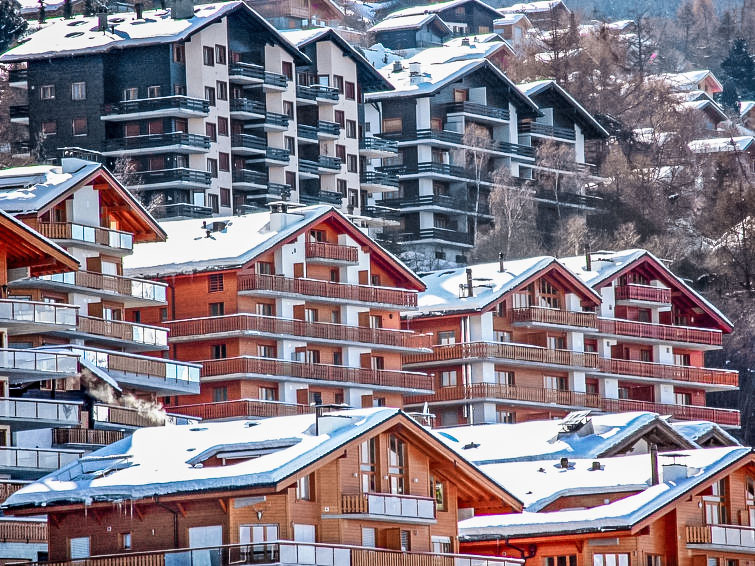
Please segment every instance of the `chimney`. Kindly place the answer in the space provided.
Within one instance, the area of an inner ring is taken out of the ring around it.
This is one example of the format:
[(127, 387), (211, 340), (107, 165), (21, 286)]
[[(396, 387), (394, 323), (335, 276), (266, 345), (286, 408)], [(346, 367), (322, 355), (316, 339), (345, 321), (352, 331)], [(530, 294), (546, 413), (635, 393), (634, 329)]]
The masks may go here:
[(585, 242), (585, 270), (590, 272), (592, 267), (591, 262), (591, 251), (589, 242)]
[(592, 463), (591, 470), (594, 471), (598, 471), (602, 469), (599, 461), (593, 461)]
[(171, 17), (174, 19), (187, 19), (194, 16), (194, 5), (193, 0), (172, 0), (171, 5)]
[(299, 214), (288, 213), (288, 204), (285, 202), (270, 203), (270, 211), (269, 229), (272, 231), (281, 231), (295, 222), (300, 221), (303, 217)]
[(502, 273), (505, 271), (504, 266), (504, 256), (503, 252), (499, 252), (498, 256), (499, 262), (499, 272)]
[(474, 295), (472, 275), (472, 271), (471, 268), (467, 268), (466, 271), (466, 277), (467, 297), (473, 297)]
[(99, 11), (97, 14), (98, 21), (98, 25), (97, 30), (99, 31), (106, 32), (108, 29), (108, 13), (105, 8), (104, 11)]
[(419, 76), (421, 73), (421, 67), (420, 63), (416, 62), (410, 62), (409, 65), (410, 76)]
[(651, 485), (659, 485), (658, 455), (658, 449), (656, 444), (651, 444), (650, 447), (651, 471)]
[(569, 462), (567, 457), (562, 457), (560, 460), (560, 467), (564, 469), (567, 469), (569, 466)]
[(689, 470), (688, 466), (684, 464), (673, 463), (671, 464), (664, 464), (662, 467), (662, 480), (665, 482), (678, 482), (689, 477)]
[(470, 42), (468, 37), (464, 37), (463, 39), (462, 37), (461, 45), (464, 46), (470, 46)]
[(135, 2), (134, 4), (134, 8), (137, 21), (143, 19), (143, 6), (142, 2)]
[(393, 73), (399, 73), (403, 71), (403, 67), (402, 62), (398, 60), (393, 62)]

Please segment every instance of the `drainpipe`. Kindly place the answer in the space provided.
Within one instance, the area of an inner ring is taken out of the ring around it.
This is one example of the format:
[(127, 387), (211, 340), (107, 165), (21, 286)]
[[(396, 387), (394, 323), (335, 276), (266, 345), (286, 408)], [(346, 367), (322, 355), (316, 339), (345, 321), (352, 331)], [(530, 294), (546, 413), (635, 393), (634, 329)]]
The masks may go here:
[(174, 540), (173, 544), (173, 548), (177, 549), (180, 548), (179, 543), (178, 516), (178, 512), (166, 505), (159, 502), (159, 495), (154, 498), (155, 505), (156, 505), (170, 512), (173, 516), (173, 536)]

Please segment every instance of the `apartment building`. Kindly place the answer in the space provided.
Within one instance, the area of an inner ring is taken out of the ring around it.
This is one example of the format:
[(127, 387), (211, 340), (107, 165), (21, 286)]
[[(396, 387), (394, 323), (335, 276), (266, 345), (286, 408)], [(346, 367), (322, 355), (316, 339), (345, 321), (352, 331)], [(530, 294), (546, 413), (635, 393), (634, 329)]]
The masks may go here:
[[(163, 241), (165, 234), (150, 216), (101, 164), (66, 158), (61, 166), (41, 165), (0, 170), (0, 209), (39, 234), (38, 239), (46, 238), (48, 249), (35, 265), (8, 265), (3, 286), (2, 326), (6, 326), (7, 344), (0, 416), (4, 431), (0, 462), (0, 473), (13, 479), (38, 478), (92, 450), (119, 439), (137, 427), (187, 421), (162, 412), (155, 401), (158, 395), (199, 392), (199, 366), (148, 356), (143, 352), (167, 353), (167, 332), (163, 328), (125, 321), (126, 306), (165, 305), (165, 285), (122, 275), (122, 258), (132, 252), (134, 243)], [(22, 248), (22, 239), (7, 238), (4, 249)]]
[(435, 394), (405, 399), (405, 407), (417, 409), (427, 402), (443, 427), (462, 423), (515, 422), (561, 416), (576, 408), (610, 412), (640, 410), (669, 415), (678, 420), (708, 420), (730, 428), (739, 426), (739, 411), (706, 408), (705, 392), (737, 388), (738, 372), (705, 367), (704, 352), (721, 347), (722, 334), (732, 332), (731, 323), (712, 305), (667, 269), (663, 263), (642, 249), (600, 253), (560, 260), (545, 257), (485, 264), (434, 272), (422, 277), (428, 289), (420, 295), (418, 312), (406, 315), (405, 328), (433, 334), (433, 353), (404, 356), (405, 369), (433, 374)]
[(43, 505), (49, 517), (51, 559), (63, 563), (80, 560), (123, 565), (151, 563), (206, 564), (319, 564), (323, 566), (363, 566), (367, 564), (471, 564), (513, 566), (523, 563), (515, 559), (458, 555), (457, 512), (470, 516), (482, 513), (505, 513), (520, 510), (520, 502), (399, 409), (373, 408), (272, 418), (254, 423), (239, 421), (137, 431), (134, 436), (97, 453), (97, 461), (78, 462), (15, 494), (5, 504), (6, 512), (20, 515), (37, 514)]
[(428, 377), (423, 373), (403, 370), (401, 355), (414, 351), (429, 351), (429, 338), (401, 330), (400, 312), (416, 308), (417, 293), (425, 288), (419, 279), (399, 261), (372, 241), (337, 209), (322, 205), (305, 207), (284, 203), (270, 205), (274, 210), (235, 217), (220, 217), (204, 224), (196, 219), (162, 223), (169, 236), (167, 242), (139, 247), (127, 263), (127, 273), (168, 284), (168, 309), (130, 309), (129, 318), (162, 325), (170, 329), (169, 342), (172, 357), (202, 364), (201, 393), (164, 399), (171, 411), (207, 419), (239, 417), (249, 418), (311, 412), (311, 405), (346, 404), (352, 407), (401, 406), (402, 394), (433, 391)]

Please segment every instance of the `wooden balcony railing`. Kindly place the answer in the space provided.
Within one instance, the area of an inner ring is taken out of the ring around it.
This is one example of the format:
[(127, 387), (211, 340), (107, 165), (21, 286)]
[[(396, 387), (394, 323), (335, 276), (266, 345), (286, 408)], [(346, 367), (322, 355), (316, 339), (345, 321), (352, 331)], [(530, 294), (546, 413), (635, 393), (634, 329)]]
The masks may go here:
[(46, 237), (56, 240), (70, 240), (99, 245), (114, 249), (127, 250), (133, 250), (133, 236), (131, 233), (119, 231), (97, 226), (91, 226), (70, 222), (52, 222), (50, 223), (40, 223), (37, 228), (40, 233)]
[(380, 493), (368, 493), (366, 494), (350, 495), (342, 494), (340, 514), (366, 514), (387, 516), (405, 519), (435, 519), (435, 502), (432, 498), (407, 495), (400, 495)]
[(161, 426), (167, 424), (194, 424), (199, 421), (189, 415), (187, 416), (172, 412), (168, 413), (157, 408), (150, 410), (138, 410), (133, 408), (102, 404), (94, 404), (93, 418), (96, 422), (104, 424), (129, 426), (134, 427), (142, 427)]
[(433, 402), (456, 401), (466, 399), (473, 400), (494, 399), (511, 400), (569, 407), (601, 408), (601, 399), (599, 395), (569, 391), (555, 390), (551, 389), (489, 383), (477, 383), (466, 386), (458, 386), (444, 387), (437, 389), (433, 395), (427, 395), (406, 397), (405, 402), (412, 405), (427, 402)]
[(738, 386), (739, 376), (737, 371), (708, 368), (684, 366), (618, 359), (600, 358), (599, 362), (598, 371), (602, 373), (671, 380), (727, 386)]
[(60, 445), (71, 444), (90, 445), (88, 444), (101, 445), (108, 445), (123, 439), (127, 436), (127, 432), (116, 430), (86, 429), (81, 428), (55, 428), (53, 431), (53, 444)]
[(417, 304), (417, 293), (412, 291), (362, 285), (344, 284), (312, 279), (300, 278), (289, 278), (281, 276), (256, 274), (239, 275), (238, 282), (238, 291), (269, 291), (288, 294), (315, 296), (323, 298), (347, 300), (384, 304), (405, 308), (415, 308)]
[(713, 422), (725, 426), (740, 426), (740, 412), (737, 410), (688, 405), (666, 404), (626, 399), (603, 399), (601, 403), (602, 410), (613, 413), (642, 411), (652, 412), (664, 415), (669, 415), (680, 420), (701, 420)]
[(605, 334), (670, 341), (717, 346), (722, 345), (722, 332), (717, 330), (658, 324), (607, 318), (597, 318), (597, 327), (599, 332)]
[(342, 261), (352, 263), (358, 263), (358, 247), (321, 242), (306, 242), (305, 252), (306, 258), (319, 259), (324, 259)]
[(168, 332), (165, 328), (150, 326), (128, 322), (115, 320), (108, 320), (85, 316), (78, 316), (78, 329), (82, 332), (99, 336), (133, 342), (139, 344), (157, 347), (155, 348), (167, 347), (168, 337)]
[(667, 288), (663, 288), (652, 286), (632, 284), (620, 285), (615, 287), (615, 300), (633, 300), (667, 304), (671, 302), (671, 290)]
[(4, 517), (0, 519), (0, 541), (7, 542), (32, 543), (48, 543), (48, 533), (47, 522), (34, 519), (16, 519)]
[(0, 321), (10, 323), (24, 323), (69, 326), (74, 327), (79, 306), (73, 305), (23, 300), (4, 299), (0, 301)]
[(53, 400), (12, 397), (2, 397), (0, 401), (0, 419), (19, 419), (33, 421), (60, 422), (78, 424), (80, 420), (81, 402)]
[(431, 377), (421, 373), (402, 371), (350, 367), (246, 356), (239, 357), (202, 361), (201, 376), (205, 377), (241, 374), (256, 374), (307, 379), (331, 382), (343, 382), (401, 389), (433, 390)]
[(522, 322), (551, 324), (562, 325), (586, 328), (596, 328), (596, 314), (588, 312), (576, 312), (554, 309), (538, 307), (526, 307), (524, 308), (515, 308), (510, 313), (510, 318), (512, 323)]
[(195, 364), (134, 354), (117, 353), (112, 351), (84, 348), (72, 346), (73, 351), (82, 356), (86, 360), (104, 369), (123, 373), (122, 379), (126, 379), (131, 376), (143, 376), (151, 378), (158, 378), (167, 382), (174, 382), (188, 384), (199, 384), (199, 369)]
[(187, 405), (170, 406), (171, 410), (183, 415), (191, 416), (206, 420), (214, 420), (238, 418), (253, 417), (265, 418), (270, 417), (299, 415), (313, 413), (314, 409), (308, 405), (290, 404), (280, 402), (248, 399), (242, 399), (219, 402)]
[(747, 548), (750, 553), (755, 547), (755, 528), (745, 526), (720, 524), (720, 525), (686, 526), (686, 540), (687, 544), (707, 544), (714, 545), (718, 547), (730, 547)]
[(18, 480), (0, 480), (0, 503), (5, 501), (9, 496), (17, 491), (32, 482)]
[(255, 544), (239, 544), (189, 549), (189, 548), (102, 555), (69, 561), (25, 563), (25, 566), (165, 566), (169, 564), (180, 564), (184, 566), (204, 566), (209, 563), (218, 566), (232, 566), (286, 564), (316, 564), (320, 566), (521, 566), (525, 561), (516, 558), (460, 554), (449, 554), (401, 551), (365, 547), (289, 541), (267, 541)]
[(165, 303), (167, 285), (146, 280), (87, 271), (77, 271), (39, 277), (39, 279), (101, 291), (147, 300)]
[(598, 354), (552, 349), (520, 344), (488, 342), (471, 342), (448, 345), (434, 346), (432, 353), (423, 353), (411, 354), (404, 356), (404, 364), (416, 364), (432, 362), (461, 360), (468, 359), (497, 359), (528, 362), (550, 365), (571, 366), (594, 368), (598, 366)]
[(239, 332), (258, 332), (276, 335), (289, 335), (317, 339), (355, 342), (413, 349), (430, 347), (432, 336), (406, 331), (354, 326), (261, 316), (260, 315), (242, 314), (171, 321), (165, 323), (170, 330), (170, 335), (172, 339), (193, 336), (206, 340), (206, 335)]

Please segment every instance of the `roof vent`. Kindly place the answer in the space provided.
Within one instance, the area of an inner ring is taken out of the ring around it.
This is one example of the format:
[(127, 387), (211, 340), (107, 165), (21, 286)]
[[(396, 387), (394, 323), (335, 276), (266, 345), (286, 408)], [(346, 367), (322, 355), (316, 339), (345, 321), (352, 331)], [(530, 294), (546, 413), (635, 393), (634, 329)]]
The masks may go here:
[(567, 457), (564, 457), (560, 459), (560, 467), (563, 469), (568, 469), (569, 467), (569, 461)]
[(600, 462), (598, 461), (593, 461), (590, 469), (593, 471), (598, 471), (602, 470), (602, 467)]
[(399, 73), (403, 71), (403, 67), (402, 62), (398, 60), (393, 62), (393, 73)]
[(462, 37), (461, 44), (463, 46), (470, 46), (470, 42), (468, 37), (464, 37), (463, 39)]
[(106, 9), (97, 13), (98, 23), (97, 31), (107, 32), (108, 28), (108, 13)]
[(410, 76), (419, 76), (421, 73), (421, 66), (419, 62), (410, 62), (409, 65)]
[(467, 449), (472, 449), (477, 448), (481, 445), (479, 443), (471, 442), (462, 447), (462, 449), (469, 450)]
[(142, 2), (136, 2), (134, 3), (134, 7), (136, 18), (137, 19), (142, 19), (143, 17), (143, 6)]

